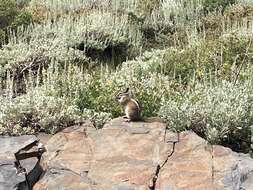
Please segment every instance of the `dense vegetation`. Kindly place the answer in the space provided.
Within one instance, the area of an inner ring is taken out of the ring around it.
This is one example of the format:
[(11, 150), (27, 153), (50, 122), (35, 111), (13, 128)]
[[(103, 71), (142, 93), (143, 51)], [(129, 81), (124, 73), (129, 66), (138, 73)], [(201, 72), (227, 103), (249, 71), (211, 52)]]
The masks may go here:
[(132, 93), (141, 103), (144, 117), (159, 116), (165, 120), (170, 128), (177, 131), (191, 129), (205, 138), (211, 143), (229, 146), (235, 150), (248, 152), (250, 148), (253, 122), (253, 78), (252, 74), (253, 52), (252, 36), (253, 22), (253, 2), (245, 0), (167, 0), (163, 1), (151, 0), (18, 0), (3, 0), (0, 4), (0, 89), (0, 133), (16, 135), (34, 133), (42, 130), (53, 134), (64, 127), (90, 119), (98, 129), (107, 121), (122, 114), (121, 108), (114, 100), (114, 95), (120, 90), (130, 87)]

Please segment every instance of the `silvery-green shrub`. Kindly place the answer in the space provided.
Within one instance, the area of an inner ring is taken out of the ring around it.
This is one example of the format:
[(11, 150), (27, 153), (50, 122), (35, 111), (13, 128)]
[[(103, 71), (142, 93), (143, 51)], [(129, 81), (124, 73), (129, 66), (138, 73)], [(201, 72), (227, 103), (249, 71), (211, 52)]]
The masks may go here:
[(191, 129), (205, 136), (209, 142), (219, 143), (228, 138), (244, 138), (250, 135), (250, 127), (253, 121), (253, 113), (252, 104), (253, 100), (252, 91), (252, 80), (249, 80), (243, 83), (235, 85), (233, 83), (225, 81), (220, 82), (212, 86), (198, 84), (194, 87), (188, 90), (178, 97), (172, 97), (168, 99), (163, 99), (161, 107), (159, 111), (159, 115), (168, 122), (169, 127), (174, 128), (180, 131), (188, 129)]

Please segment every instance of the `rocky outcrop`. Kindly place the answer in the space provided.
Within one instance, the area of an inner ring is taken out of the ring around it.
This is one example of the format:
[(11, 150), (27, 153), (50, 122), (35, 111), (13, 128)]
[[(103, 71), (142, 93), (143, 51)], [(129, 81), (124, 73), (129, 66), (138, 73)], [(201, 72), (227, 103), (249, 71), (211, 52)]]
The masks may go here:
[(53, 136), (46, 145), (47, 151), (44, 156), (43, 165), (47, 171), (41, 180), (34, 187), (35, 190), (76, 189), (74, 190), (93, 189), (106, 190), (110, 189), (115, 190), (148, 190), (152, 189), (167, 190), (188, 189), (195, 190), (232, 189), (234, 190), (242, 188), (250, 190), (253, 189), (253, 160), (247, 155), (235, 153), (227, 148), (219, 146), (212, 146), (193, 132), (183, 132), (179, 134), (179, 143), (177, 134), (166, 130), (166, 126), (161, 121), (154, 119), (144, 122), (126, 123), (120, 117), (105, 125), (103, 129), (99, 130), (95, 130), (90, 123), (80, 126), (70, 127)]
[[(42, 143), (46, 143), (50, 137), (50, 135), (40, 133), (37, 137), (33, 135), (27, 135), (14, 137), (6, 136), (0, 136), (0, 190), (9, 190), (13, 189), (22, 190), (30, 190), (35, 183), (39, 180), (40, 176), (44, 172), (40, 164), (40, 158), (45, 150)], [(40, 147), (38, 145), (40, 144)], [(40, 138), (40, 143), (39, 142)]]
[[(13, 164), (15, 159), (14, 154), (24, 146), (37, 139), (36, 138), (36, 137), (32, 135), (24, 135), (26, 136), (14, 137), (0, 137), (0, 190), (7, 190), (14, 189), (15, 185), (26, 180), (24, 175), (20, 175), (20, 176), (16, 175), (16, 171)], [(37, 161), (37, 159), (36, 158), (32, 158), (27, 160), (22, 161), (22, 165), (29, 171), (33, 168)]]

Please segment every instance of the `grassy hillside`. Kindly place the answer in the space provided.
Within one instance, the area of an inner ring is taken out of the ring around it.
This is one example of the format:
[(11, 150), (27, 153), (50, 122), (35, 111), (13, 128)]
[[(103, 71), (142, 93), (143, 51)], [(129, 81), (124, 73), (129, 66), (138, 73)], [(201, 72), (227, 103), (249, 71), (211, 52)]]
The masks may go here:
[(159, 116), (167, 122), (169, 128), (179, 131), (191, 129), (214, 144), (221, 144), (229, 146), (235, 150), (249, 152), (251, 143), (253, 120), (253, 77), (252, 73), (253, 51), (252, 37), (253, 21), (253, 4), (246, 0), (168, 0), (162, 1), (150, 0), (10, 0), (5, 0), (0, 2), (0, 88), (0, 133), (15, 135), (35, 133), (41, 131), (54, 133), (63, 128), (90, 119), (98, 129), (107, 121), (122, 114), (121, 108), (114, 100), (114, 95), (120, 90), (130, 87), (132, 95), (142, 103), (142, 113), (144, 117)]

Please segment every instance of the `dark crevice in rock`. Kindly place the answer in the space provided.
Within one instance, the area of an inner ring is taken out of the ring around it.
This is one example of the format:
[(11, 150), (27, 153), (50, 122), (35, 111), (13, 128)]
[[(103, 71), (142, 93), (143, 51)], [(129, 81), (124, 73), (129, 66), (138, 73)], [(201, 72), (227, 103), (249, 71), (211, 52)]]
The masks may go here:
[(3, 163), (5, 164), (0, 164), (0, 167), (12, 165), (14, 164), (8, 163)]
[(25, 176), (26, 180), (24, 181), (19, 183), (15, 186), (16, 190), (32, 190), (32, 188), (35, 184), (40, 178), (44, 172), (44, 171), (40, 164), (40, 159), (39, 159), (34, 168)]
[(170, 157), (174, 154), (175, 150), (176, 143), (180, 142), (179, 141), (179, 133), (177, 133), (178, 138), (177, 139), (176, 141), (168, 141), (165, 143), (172, 143), (172, 149), (171, 153), (167, 155), (167, 157), (163, 163), (162, 165), (158, 164), (156, 170), (154, 177), (152, 178), (151, 185), (149, 187), (150, 190), (155, 190), (156, 188), (156, 183), (158, 179), (159, 175), (159, 174), (161, 170), (165, 165), (168, 161)]
[(95, 181), (88, 177), (88, 175), (89, 171), (84, 171), (81, 173), (80, 174), (68, 168), (60, 167), (51, 167), (49, 170), (51, 174), (58, 175), (56, 174), (61, 174), (61, 170), (64, 173), (68, 172), (74, 175), (78, 176), (85, 182), (91, 185), (97, 185), (97, 183)]
[[(15, 189), (20, 190), (32, 190), (32, 189), (35, 184), (39, 179), (43, 173), (44, 171), (40, 163), (41, 158), (42, 154), (46, 151), (43, 144), (39, 143), (39, 139), (33, 139), (24, 144), (16, 153), (14, 153), (15, 158), (14, 165), (17, 174), (21, 174), (25, 176), (25, 180), (17, 184), (16, 183)], [(30, 158), (37, 158), (37, 161), (33, 169), (28, 172), (28, 170), (21, 165), (21, 160), (25, 160)]]
[(58, 167), (53, 167), (49, 169), (52, 174), (56, 174), (61, 173), (57, 171), (67, 171), (72, 173), (73, 174), (81, 177), (82, 176), (78, 173), (68, 168)]
[(151, 185), (149, 187), (150, 190), (155, 190), (156, 186), (156, 184), (159, 174), (161, 167), (160, 165), (157, 165), (156, 171), (154, 177), (152, 178)]

